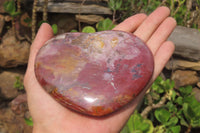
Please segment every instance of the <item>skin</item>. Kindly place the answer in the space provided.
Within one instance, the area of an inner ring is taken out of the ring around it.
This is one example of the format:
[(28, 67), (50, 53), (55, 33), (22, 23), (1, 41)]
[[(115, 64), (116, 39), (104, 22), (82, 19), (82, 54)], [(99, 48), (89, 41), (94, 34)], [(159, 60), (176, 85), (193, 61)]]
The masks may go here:
[(24, 81), (24, 85), (27, 93), (28, 103), (29, 108), (34, 124), (33, 129), (33, 133), (67, 133), (65, 132), (74, 133), (80, 133), (80, 131), (83, 133), (115, 133), (119, 132), (127, 121), (129, 117), (143, 98), (146, 92), (149, 87), (160, 73), (167, 62), (171, 56), (174, 50), (174, 45), (171, 41), (166, 41), (168, 37), (176, 26), (176, 22), (173, 18), (169, 17), (171, 11), (166, 7), (159, 7), (153, 12), (148, 16), (144, 14), (139, 14), (132, 16), (128, 18), (113, 29), (114, 30), (120, 30), (133, 33), (140, 38), (145, 42), (152, 52), (154, 56), (155, 66), (153, 75), (151, 80), (145, 89), (140, 93), (136, 99), (122, 109), (110, 115), (103, 117), (91, 117), (79, 114), (68, 109), (64, 107), (58, 103), (48, 94), (45, 91), (39, 84), (35, 76), (34, 71), (34, 63), (36, 55), (38, 51), (44, 44), (48, 40), (53, 37), (53, 32), (50, 26), (46, 23), (42, 24), (32, 45), (31, 46), (29, 61), (27, 70), (25, 76)]

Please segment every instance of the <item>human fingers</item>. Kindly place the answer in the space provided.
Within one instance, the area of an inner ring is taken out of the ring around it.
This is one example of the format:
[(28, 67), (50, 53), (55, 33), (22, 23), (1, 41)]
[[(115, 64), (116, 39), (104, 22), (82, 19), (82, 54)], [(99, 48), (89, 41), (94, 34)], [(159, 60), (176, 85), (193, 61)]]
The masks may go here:
[(170, 12), (169, 8), (165, 7), (160, 7), (158, 8), (147, 17), (137, 29), (137, 30), (133, 33), (145, 42), (147, 41), (158, 27), (170, 14)]
[(154, 56), (156, 53), (156, 52), (159, 48), (162, 43), (165, 42), (176, 26), (176, 22), (174, 18), (170, 17), (169, 17), (165, 19), (160, 25), (157, 29), (152, 35), (148, 41), (147, 40), (147, 45), (148, 45)]
[(169, 60), (172, 55), (174, 51), (175, 47), (173, 43), (174, 42), (169, 41), (165, 41), (159, 48), (155, 54), (154, 57), (154, 73), (152, 77), (153, 80), (155, 80), (155, 79), (160, 73), (166, 64), (168, 60)]
[(147, 16), (148, 15), (146, 15), (142, 13), (138, 14), (137, 14), (130, 17), (126, 19), (115, 27), (113, 30), (119, 30), (128, 32), (132, 32), (136, 30), (134, 29), (138, 29), (136, 28), (144, 21)]

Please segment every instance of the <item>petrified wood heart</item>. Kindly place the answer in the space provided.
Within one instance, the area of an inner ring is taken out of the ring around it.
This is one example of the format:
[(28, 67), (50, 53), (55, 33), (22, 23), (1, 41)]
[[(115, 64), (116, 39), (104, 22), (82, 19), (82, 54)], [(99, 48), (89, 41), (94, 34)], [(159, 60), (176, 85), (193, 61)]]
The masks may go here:
[(146, 86), (152, 75), (154, 67), (154, 63), (152, 54), (146, 45), (137, 37), (130, 33), (119, 31), (104, 31), (90, 34), (86, 33), (67, 33), (57, 36), (46, 42), (46, 44), (38, 52), (35, 63), (35, 71), (37, 79), (43, 88), (48, 92), (60, 103), (66, 107), (85, 114), (96, 116), (100, 116), (105, 115), (117, 110), (128, 103), (136, 97), (143, 89)]

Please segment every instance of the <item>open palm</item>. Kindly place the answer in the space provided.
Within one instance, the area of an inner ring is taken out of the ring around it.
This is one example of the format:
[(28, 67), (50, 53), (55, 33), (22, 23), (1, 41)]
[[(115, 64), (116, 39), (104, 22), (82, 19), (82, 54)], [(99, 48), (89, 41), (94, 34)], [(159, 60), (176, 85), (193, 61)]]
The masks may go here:
[(58, 103), (48, 94), (45, 91), (39, 84), (35, 76), (34, 71), (34, 63), (36, 55), (38, 51), (44, 44), (48, 40), (53, 37), (53, 33), (51, 27), (47, 24), (43, 24), (40, 28), (34, 41), (31, 47), (29, 61), (27, 71), (25, 75), (24, 81), (24, 85), (27, 92), (28, 101), (29, 109), (33, 119), (34, 124), (33, 129), (33, 133), (67, 133), (65, 132), (74, 133), (85, 133), (83, 132), (92, 133), (114, 133), (119, 132), (128, 119), (129, 117), (142, 99), (145, 93), (148, 88), (159, 74), (162, 70), (168, 60), (171, 56), (174, 50), (174, 46), (172, 42), (166, 41), (168, 37), (176, 26), (176, 23), (174, 19), (170, 17), (168, 17), (170, 13), (169, 9), (165, 7), (159, 7), (153, 12), (148, 16), (144, 14), (138, 14), (128, 18), (113, 29), (114, 30), (120, 30), (133, 33), (144, 41), (148, 46), (152, 52), (154, 56), (155, 64), (154, 72), (151, 80), (148, 86), (141, 92), (137, 98), (133, 100), (130, 104), (126, 106), (122, 109), (112, 114), (105, 117), (91, 117), (79, 114), (72, 111), (64, 107)]

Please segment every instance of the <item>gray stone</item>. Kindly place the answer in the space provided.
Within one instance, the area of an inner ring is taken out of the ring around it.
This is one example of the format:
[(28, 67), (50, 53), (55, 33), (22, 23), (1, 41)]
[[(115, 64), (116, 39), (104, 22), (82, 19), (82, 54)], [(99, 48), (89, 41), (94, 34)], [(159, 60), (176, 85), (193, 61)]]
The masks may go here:
[(170, 41), (174, 42), (176, 47), (175, 50), (174, 54), (189, 59), (189, 60), (198, 61), (200, 60), (200, 32), (196, 29), (188, 28), (181, 26), (177, 26), (170, 36), (169, 39)]

